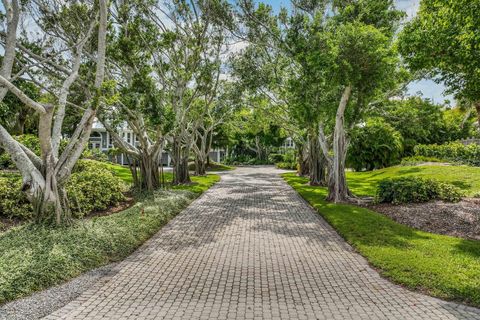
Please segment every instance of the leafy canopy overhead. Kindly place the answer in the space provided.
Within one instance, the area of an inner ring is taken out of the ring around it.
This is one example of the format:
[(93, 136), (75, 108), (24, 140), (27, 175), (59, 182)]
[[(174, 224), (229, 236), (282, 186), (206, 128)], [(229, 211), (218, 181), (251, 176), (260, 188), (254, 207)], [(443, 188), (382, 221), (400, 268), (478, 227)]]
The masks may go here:
[(450, 92), (454, 93), (459, 97), (466, 98), (473, 102), (480, 101), (480, 0), (422, 0), (419, 12), (415, 19), (408, 23), (399, 38), (399, 49), (410, 68), (415, 71), (422, 71), (446, 84)]

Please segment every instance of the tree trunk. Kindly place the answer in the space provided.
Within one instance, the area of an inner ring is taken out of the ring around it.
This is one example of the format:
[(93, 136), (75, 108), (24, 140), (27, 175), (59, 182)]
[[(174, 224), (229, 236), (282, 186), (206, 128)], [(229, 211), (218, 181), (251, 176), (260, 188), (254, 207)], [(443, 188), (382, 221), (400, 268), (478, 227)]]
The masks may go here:
[(345, 163), (347, 148), (344, 121), (344, 115), (351, 93), (351, 87), (347, 86), (343, 92), (341, 101), (337, 110), (333, 143), (333, 161), (331, 161), (331, 168), (329, 171), (329, 181), (328, 185), (329, 193), (327, 197), (327, 200), (335, 202), (347, 202), (352, 196), (352, 195), (348, 188), (345, 173)]
[(200, 176), (205, 176), (206, 174), (206, 161), (205, 161), (200, 157), (197, 156), (195, 159), (195, 175)]
[(172, 150), (173, 166), (173, 184), (176, 185), (183, 184), (187, 184), (191, 183), (188, 166), (188, 161), (189, 153), (187, 149), (182, 144), (179, 137), (174, 137), (173, 142)]
[(140, 185), (142, 190), (153, 191), (161, 186), (159, 171), (159, 161), (154, 155), (143, 152), (140, 161)]
[(309, 172), (310, 167), (309, 162), (308, 148), (306, 148), (303, 144), (297, 143), (297, 151), (298, 157), (297, 155), (298, 168), (297, 172), (299, 176), (305, 177), (309, 175), (310, 170)]
[(310, 181), (310, 185), (315, 186), (326, 186), (326, 168), (325, 170), (326, 165), (325, 160), (320, 149), (320, 147), (316, 130), (312, 130), (309, 135), (308, 139), (309, 143), (309, 167)]
[(22, 187), (22, 191), (24, 191), (31, 202), (33, 207), (35, 221), (38, 223), (42, 222), (47, 223), (54, 223), (58, 225), (63, 224), (69, 224), (72, 219), (71, 213), (66, 191), (64, 187), (57, 179), (54, 166), (55, 160), (52, 154), (50, 152), (44, 159), (45, 167), (42, 173), (43, 177), (42, 181), (37, 181), (34, 179), (25, 182)]
[(474, 103), (477, 114), (477, 121), (480, 129), (480, 101), (478, 101)]

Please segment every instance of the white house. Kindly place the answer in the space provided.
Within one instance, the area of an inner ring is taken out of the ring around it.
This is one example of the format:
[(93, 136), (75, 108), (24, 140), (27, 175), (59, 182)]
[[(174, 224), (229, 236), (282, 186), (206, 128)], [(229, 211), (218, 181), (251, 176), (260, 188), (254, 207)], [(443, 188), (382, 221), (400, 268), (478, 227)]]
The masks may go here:
[[(110, 149), (114, 148), (113, 139), (103, 125), (97, 120), (95, 120), (92, 129), (88, 145), (89, 149), (98, 149), (105, 153), (107, 153)], [(126, 123), (123, 123), (118, 130), (118, 134), (128, 143), (137, 144), (138, 140), (136, 136)], [(221, 162), (225, 157), (225, 151), (221, 149), (215, 149), (210, 152), (210, 159), (216, 162)], [(128, 159), (123, 153), (115, 156), (109, 155), (111, 161), (124, 165), (128, 165)], [(162, 164), (165, 166), (171, 166), (171, 158), (168, 152), (162, 152)]]

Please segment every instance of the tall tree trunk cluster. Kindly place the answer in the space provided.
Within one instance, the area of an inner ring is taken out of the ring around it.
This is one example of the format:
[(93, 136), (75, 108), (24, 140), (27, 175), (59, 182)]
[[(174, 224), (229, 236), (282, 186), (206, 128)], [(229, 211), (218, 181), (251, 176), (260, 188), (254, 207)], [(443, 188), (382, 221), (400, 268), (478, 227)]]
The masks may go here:
[(131, 171), (135, 188), (141, 190), (152, 191), (163, 186), (162, 173), (163, 175), (161, 159), (165, 143), (165, 139), (161, 129), (159, 128), (155, 135), (149, 135), (145, 121), (141, 113), (136, 113), (130, 110), (126, 105), (119, 103), (118, 110), (127, 115), (126, 123), (133, 133), (131, 142), (125, 141), (118, 133), (115, 127), (110, 124), (110, 120), (104, 117), (100, 118), (103, 125), (109, 133), (113, 140), (114, 145), (122, 152), (127, 155), (129, 163), (129, 167)]
[(345, 111), (351, 96), (352, 92), (351, 86), (347, 86), (344, 90), (337, 110), (334, 129), (332, 147), (333, 154), (329, 155), (329, 148), (322, 124), (320, 124), (318, 139), (320, 146), (327, 163), (328, 179), (328, 193), (327, 200), (335, 202), (345, 202), (351, 200), (353, 196), (347, 185), (345, 170), (346, 155), (348, 146), (347, 139), (345, 132)]
[(174, 136), (172, 145), (173, 171), (173, 184), (176, 185), (187, 184), (191, 183), (189, 171), (188, 162), (190, 154), (190, 148), (189, 143), (182, 143), (182, 136)]
[[(38, 221), (53, 221), (57, 224), (67, 223), (71, 218), (65, 187), (73, 168), (80, 156), (89, 138), (91, 129), (96, 112), (102, 100), (100, 89), (104, 78), (106, 43), (107, 13), (108, 12), (106, 0), (99, 0), (100, 19), (92, 22), (89, 30), (82, 36), (71, 50), (73, 58), (71, 70), (59, 65), (54, 66), (57, 70), (61, 70), (66, 77), (63, 81), (56, 104), (42, 104), (31, 99), (10, 81), (17, 45), (17, 27), (21, 10), (18, 0), (4, 1), (7, 13), (7, 32), (5, 44), (5, 53), (0, 74), (0, 101), (4, 98), (7, 91), (11, 92), (24, 104), (39, 114), (39, 136), (41, 155), (39, 157), (26, 147), (17, 141), (0, 124), (0, 144), (11, 157), (22, 176), (23, 184), (22, 189), (33, 204), (35, 216)], [(65, 109), (70, 88), (77, 78), (83, 53), (83, 47), (90, 38), (92, 31), (98, 23), (98, 39), (94, 88), (94, 94), (86, 103), (86, 107), (82, 118), (63, 152), (59, 155), (59, 149), (61, 137), (61, 130), (65, 114)], [(30, 59), (37, 60), (37, 66), (49, 59), (35, 54), (27, 53)]]
[(315, 127), (314, 129), (310, 130), (308, 137), (309, 147), (309, 171), (310, 185), (315, 186), (326, 186), (326, 164), (325, 159), (320, 149), (320, 146), (318, 138), (318, 132)]

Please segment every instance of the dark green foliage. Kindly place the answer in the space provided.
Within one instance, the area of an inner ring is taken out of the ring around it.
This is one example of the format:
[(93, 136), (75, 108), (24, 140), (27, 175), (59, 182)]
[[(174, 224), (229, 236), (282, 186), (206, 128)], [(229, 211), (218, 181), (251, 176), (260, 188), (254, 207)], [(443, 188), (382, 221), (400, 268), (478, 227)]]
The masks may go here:
[(441, 144), (450, 141), (468, 138), (475, 135), (476, 130), (474, 127), (475, 117), (459, 107), (445, 110), (444, 106), (435, 104), (428, 100), (420, 97), (411, 97), (405, 100), (389, 101), (373, 113), (382, 118), (401, 134), (403, 141), (403, 156), (409, 156), (414, 154), (414, 147), (418, 144)]
[[(40, 155), (40, 146), (38, 137), (35, 135), (30, 134), (27, 134), (23, 135), (15, 136), (14, 138), (18, 141), (24, 145), (33, 152), (38, 155)], [(11, 159), (9, 154), (2, 149), (0, 149), (0, 168), (5, 168), (12, 169), (16, 167)]]
[(66, 187), (68, 196), (70, 201), (70, 206), (74, 216), (81, 217), (90, 212), (96, 210), (104, 210), (109, 206), (117, 203), (125, 199), (123, 193), (126, 189), (122, 180), (114, 175), (112, 171), (105, 166), (98, 162), (89, 160), (80, 160), (77, 164), (74, 172), (68, 182)]
[(474, 144), (465, 145), (461, 143), (457, 142), (453, 142), (448, 144), (438, 145), (435, 144), (431, 145), (417, 145), (414, 150), (416, 156), (432, 157), (453, 162), (456, 162), (476, 166), (480, 166), (480, 145)]
[(225, 159), (225, 163), (228, 165), (268, 165), (273, 164), (272, 162), (267, 159), (263, 160), (258, 158), (256, 157), (257, 156), (240, 154), (241, 155), (234, 155), (233, 157), (229, 157)]
[(478, 50), (478, 43), (480, 43), (480, 17), (478, 13), (480, 9), (480, 0), (422, 0), (416, 17), (407, 23), (399, 36), (398, 47), (406, 63), (412, 71), (419, 71), (445, 84), (449, 92), (475, 103), (480, 103), (480, 56)]
[[(81, 217), (90, 212), (96, 210), (103, 210), (112, 205), (124, 200), (123, 192), (126, 191), (126, 187), (122, 179), (116, 176), (107, 164), (91, 160), (80, 160), (75, 167), (71, 177), (68, 181), (66, 187), (71, 209), (74, 216)], [(27, 219), (32, 217), (32, 207), (25, 195), (21, 190), (21, 177), (15, 174), (0, 176), (0, 213), (3, 217)]]
[(271, 163), (274, 163), (281, 162), (285, 161), (285, 156), (283, 154), (279, 154), (271, 153), (268, 158)]
[(10, 219), (15, 218), (26, 219), (31, 217), (32, 213), (32, 206), (21, 189), (22, 182), (19, 176), (15, 175), (5, 175), (2, 177), (0, 177), (0, 216), (10, 218)]
[(427, 179), (411, 176), (413, 177), (405, 177), (386, 179), (379, 182), (378, 186), (376, 199), (380, 203), (393, 203), (393, 204), (426, 202), (438, 199), (450, 202), (457, 202), (462, 198), (462, 193), (460, 189), (450, 184), (431, 179)]
[(347, 165), (358, 171), (366, 169), (367, 170), (380, 169), (399, 162), (403, 150), (402, 145), (402, 139), (400, 134), (390, 125), (380, 118), (368, 120), (364, 127), (359, 127), (354, 129), (351, 135), (351, 141), (347, 161)]

